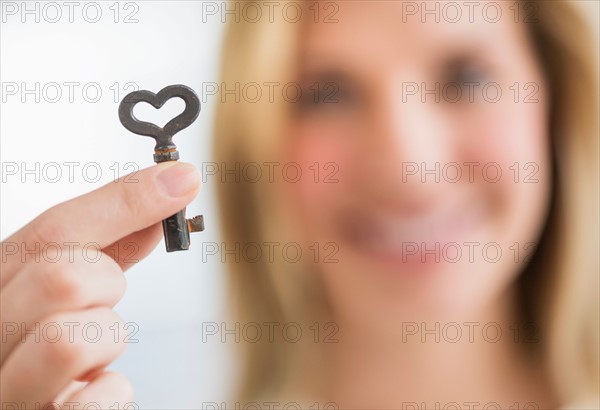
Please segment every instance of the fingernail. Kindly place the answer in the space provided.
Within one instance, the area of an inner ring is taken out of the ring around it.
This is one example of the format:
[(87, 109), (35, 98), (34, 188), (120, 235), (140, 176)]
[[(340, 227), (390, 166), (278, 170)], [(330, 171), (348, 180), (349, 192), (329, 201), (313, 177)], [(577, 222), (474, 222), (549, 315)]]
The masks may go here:
[(196, 189), (200, 183), (200, 176), (198, 170), (193, 165), (186, 163), (176, 163), (164, 169), (157, 175), (158, 186), (160, 190), (168, 196), (173, 197), (180, 197)]

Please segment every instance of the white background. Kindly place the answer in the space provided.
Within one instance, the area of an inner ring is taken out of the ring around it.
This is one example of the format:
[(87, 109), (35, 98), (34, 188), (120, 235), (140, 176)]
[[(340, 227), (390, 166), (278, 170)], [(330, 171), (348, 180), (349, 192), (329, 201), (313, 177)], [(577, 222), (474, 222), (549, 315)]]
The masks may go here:
[[(201, 93), (209, 83), (218, 82), (219, 53), (224, 25), (220, 17), (204, 14), (202, 1), (176, 1), (96, 2), (102, 14), (96, 24), (86, 21), (95, 19), (97, 7), (82, 10), (88, 2), (76, 2), (71, 22), (66, 2), (56, 2), (62, 15), (55, 24), (49, 21), (57, 18), (56, 8), (43, 8), (49, 2), (26, 2), (28, 9), (38, 8), (39, 23), (35, 14), (22, 14), (23, 3), (2, 1), (0, 72), (3, 93), (0, 115), (0, 153), (2, 168), (0, 236), (4, 239), (48, 207), (96, 188), (128, 172), (127, 163), (132, 162), (141, 168), (152, 165), (153, 140), (127, 132), (117, 120), (118, 103), (130, 89), (131, 84), (156, 92), (167, 85), (179, 83), (188, 85), (199, 93), (203, 104), (198, 121), (175, 137), (182, 159), (199, 167), (210, 161), (211, 126), (215, 99)], [(127, 272), (128, 290), (117, 310), (126, 322), (133, 322), (139, 330), (134, 336), (139, 342), (129, 344), (126, 352), (111, 368), (125, 373), (135, 385), (137, 403), (142, 408), (202, 408), (202, 403), (223, 401), (234, 385), (236, 370), (229, 347), (214, 336), (206, 343), (202, 343), (202, 323), (224, 321), (223, 265), (215, 255), (202, 261), (201, 242), (219, 242), (213, 180), (208, 179), (200, 195), (188, 208), (188, 215), (204, 214), (207, 231), (192, 236), (192, 248), (187, 252), (166, 254), (163, 242), (149, 257)], [(183, 101), (170, 101), (158, 112), (149, 106), (136, 107), (136, 114), (162, 125), (183, 109)], [(597, 26), (598, 1), (581, 2)], [(73, 181), (69, 180), (68, 162), (75, 162)], [(18, 8), (17, 15), (7, 14), (11, 4)], [(67, 83), (74, 83), (72, 100)], [(34, 90), (38, 90), (23, 96), (23, 89)], [(82, 167), (92, 163), (85, 175)], [(102, 93), (95, 103), (97, 89)], [(102, 171), (95, 182), (97, 168)], [(57, 178), (57, 168), (63, 174)]]

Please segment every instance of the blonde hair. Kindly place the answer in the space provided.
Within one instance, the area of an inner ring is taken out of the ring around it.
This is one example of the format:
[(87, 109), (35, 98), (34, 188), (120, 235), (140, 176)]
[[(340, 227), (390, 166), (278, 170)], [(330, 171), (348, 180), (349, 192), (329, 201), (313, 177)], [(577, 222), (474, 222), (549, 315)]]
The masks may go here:
[[(550, 89), (552, 105), (549, 117), (554, 160), (554, 188), (550, 214), (538, 250), (519, 279), (523, 311), (540, 327), (541, 334), (538, 352), (543, 359), (556, 391), (563, 402), (585, 399), (598, 400), (600, 377), (598, 349), (600, 344), (599, 329), (598, 202), (598, 70), (592, 53), (596, 45), (583, 18), (571, 4), (561, 1), (537, 1), (537, 23), (528, 23)], [(228, 282), (235, 320), (242, 322), (284, 322), (294, 320), (309, 323), (327, 316), (328, 310), (322, 287), (314, 276), (301, 272), (309, 266), (262, 261), (255, 263), (242, 261), (228, 266)], [(243, 20), (229, 24), (224, 43), (222, 59), (222, 85), (273, 82), (284, 84), (293, 81), (300, 33), (299, 25), (282, 21), (249, 22)], [(227, 98), (217, 106), (215, 127), (214, 160), (231, 170), (238, 164), (273, 160), (286, 123), (285, 102), (272, 103), (263, 98), (259, 102), (237, 101)], [(229, 179), (218, 185), (218, 204), (224, 243), (231, 248), (237, 243), (259, 243), (283, 237), (285, 221), (277, 217), (276, 194), (264, 177), (257, 183)], [(292, 355), (286, 343), (246, 343), (241, 350), (243, 371), (238, 400), (247, 401), (272, 394), (289, 382), (299, 368), (299, 354)]]

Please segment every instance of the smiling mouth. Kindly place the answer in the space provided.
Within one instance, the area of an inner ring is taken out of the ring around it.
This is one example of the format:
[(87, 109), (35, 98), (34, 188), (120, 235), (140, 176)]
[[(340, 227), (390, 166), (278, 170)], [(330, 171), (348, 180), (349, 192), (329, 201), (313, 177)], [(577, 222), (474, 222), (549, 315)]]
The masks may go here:
[(483, 208), (479, 202), (472, 201), (460, 206), (446, 207), (414, 217), (410, 217), (377, 210), (350, 214), (344, 221), (344, 237), (351, 246), (362, 253), (386, 263), (415, 265), (416, 264), (429, 264), (440, 261), (439, 254), (448, 244), (457, 244), (462, 246), (474, 229), (480, 225), (484, 219)]

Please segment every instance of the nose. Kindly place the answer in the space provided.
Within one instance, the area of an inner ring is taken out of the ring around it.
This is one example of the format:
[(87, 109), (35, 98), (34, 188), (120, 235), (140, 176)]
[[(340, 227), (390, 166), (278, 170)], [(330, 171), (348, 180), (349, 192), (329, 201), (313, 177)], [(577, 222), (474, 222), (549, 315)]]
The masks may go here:
[(369, 154), (371, 177), (382, 185), (382, 189), (391, 190), (406, 204), (410, 203), (414, 204), (431, 202), (446, 190), (442, 170), (445, 164), (456, 160), (456, 148), (453, 143), (452, 132), (442, 103), (437, 101), (433, 85), (411, 79), (419, 79), (418, 75), (395, 75), (382, 79), (377, 96), (374, 100), (372, 111), (369, 116), (371, 133), (365, 152)]

